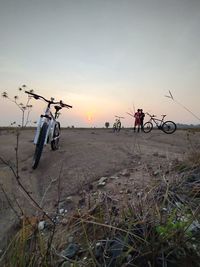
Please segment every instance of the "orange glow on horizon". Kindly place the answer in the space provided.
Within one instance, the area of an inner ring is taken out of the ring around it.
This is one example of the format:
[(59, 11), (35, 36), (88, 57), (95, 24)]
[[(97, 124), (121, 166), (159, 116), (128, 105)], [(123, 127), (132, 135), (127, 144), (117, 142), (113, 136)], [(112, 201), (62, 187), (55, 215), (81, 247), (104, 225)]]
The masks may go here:
[(86, 116), (87, 118), (87, 120), (90, 124), (94, 119), (92, 112), (87, 112)]

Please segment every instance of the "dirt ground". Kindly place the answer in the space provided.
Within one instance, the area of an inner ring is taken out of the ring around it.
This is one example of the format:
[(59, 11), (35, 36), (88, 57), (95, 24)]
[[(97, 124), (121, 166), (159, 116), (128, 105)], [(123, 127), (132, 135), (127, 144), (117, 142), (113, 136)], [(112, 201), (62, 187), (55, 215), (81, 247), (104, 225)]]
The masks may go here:
[[(138, 182), (142, 182), (144, 187), (150, 172), (155, 173), (159, 171), (160, 165), (168, 167), (173, 160), (179, 160), (187, 156), (190, 151), (200, 145), (200, 132), (192, 133), (185, 131), (178, 130), (173, 135), (168, 135), (158, 130), (153, 130), (150, 134), (140, 133), (135, 133), (130, 129), (124, 129), (118, 134), (114, 133), (109, 129), (63, 129), (60, 143), (60, 149), (56, 151), (51, 151), (50, 146), (46, 146), (43, 152), (38, 168), (34, 171), (31, 167), (34, 150), (33, 140), (34, 134), (34, 130), (23, 130), (19, 135), (18, 168), (20, 180), (26, 189), (32, 196), (46, 211), (51, 212), (55, 207), (58, 197), (58, 190), (61, 197), (60, 203), (69, 197), (75, 196), (80, 197), (84, 190), (89, 191), (101, 190), (101, 186), (97, 186), (100, 178), (105, 177), (106, 187), (102, 186), (102, 190), (106, 190), (112, 196), (116, 197), (130, 188), (129, 181)], [(12, 211), (11, 206), (28, 214), (35, 214), (37, 210), (30, 202), (19, 187), (15, 178), (11, 170), (16, 168), (16, 135), (14, 131), (0, 130), (0, 157), (7, 161), (10, 166), (0, 163), (0, 241), (4, 236), (4, 243), (6, 240), (7, 234), (16, 220), (16, 214)], [(66, 208), (72, 209), (76, 207), (72, 205)], [(107, 182), (107, 177), (113, 178)], [(60, 190), (57, 189), (60, 180)], [(131, 188), (129, 194), (133, 192)]]

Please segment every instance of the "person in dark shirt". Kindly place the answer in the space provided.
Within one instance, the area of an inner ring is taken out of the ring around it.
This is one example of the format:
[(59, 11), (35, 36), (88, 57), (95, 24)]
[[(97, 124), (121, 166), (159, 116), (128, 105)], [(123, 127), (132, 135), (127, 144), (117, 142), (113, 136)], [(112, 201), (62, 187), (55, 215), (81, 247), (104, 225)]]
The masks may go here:
[(137, 129), (138, 133), (140, 131), (141, 121), (140, 117), (141, 115), (140, 114), (141, 112), (139, 108), (136, 113), (134, 115), (135, 119), (134, 128), (134, 133), (136, 131), (136, 127), (138, 127)]
[(140, 109), (140, 118), (141, 130), (143, 130), (143, 128), (145, 113), (143, 111), (143, 109)]

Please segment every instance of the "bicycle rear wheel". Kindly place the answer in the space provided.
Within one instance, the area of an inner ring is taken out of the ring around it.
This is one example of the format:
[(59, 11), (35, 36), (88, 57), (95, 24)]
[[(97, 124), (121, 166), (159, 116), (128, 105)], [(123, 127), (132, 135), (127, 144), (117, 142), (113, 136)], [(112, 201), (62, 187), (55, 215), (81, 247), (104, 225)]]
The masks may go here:
[(176, 124), (172, 121), (167, 121), (163, 123), (162, 127), (162, 131), (167, 134), (171, 134), (175, 132), (177, 128)]
[(53, 150), (57, 150), (59, 147), (60, 129), (60, 125), (61, 124), (57, 123), (55, 125), (53, 136), (53, 140), (51, 142), (51, 149)]
[(147, 122), (143, 125), (143, 129), (142, 129), (144, 133), (149, 133), (153, 128), (153, 124), (151, 122)]
[(47, 131), (48, 127), (48, 124), (45, 122), (42, 127), (40, 131), (40, 132), (37, 144), (36, 145), (35, 152), (34, 154), (32, 168), (35, 169), (36, 169), (39, 163), (43, 149), (45, 141)]

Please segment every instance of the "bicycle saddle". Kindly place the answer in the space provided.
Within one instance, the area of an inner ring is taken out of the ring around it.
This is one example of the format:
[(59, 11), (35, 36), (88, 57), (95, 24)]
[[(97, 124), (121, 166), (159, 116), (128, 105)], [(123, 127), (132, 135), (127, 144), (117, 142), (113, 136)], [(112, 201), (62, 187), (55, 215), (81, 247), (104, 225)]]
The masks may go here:
[(59, 106), (55, 106), (53, 107), (57, 110), (55, 111), (58, 111), (63, 108)]
[(167, 115), (160, 115), (164, 117)]

